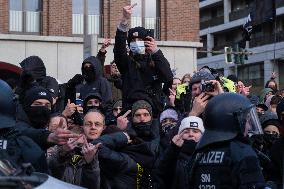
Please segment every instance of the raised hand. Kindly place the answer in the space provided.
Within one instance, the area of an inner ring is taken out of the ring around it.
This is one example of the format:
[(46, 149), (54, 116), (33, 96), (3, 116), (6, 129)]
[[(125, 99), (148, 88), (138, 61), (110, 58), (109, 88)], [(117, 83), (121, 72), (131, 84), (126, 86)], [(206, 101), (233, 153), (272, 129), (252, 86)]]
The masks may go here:
[(136, 3), (132, 5), (130, 5), (123, 7), (123, 15), (122, 20), (130, 20), (131, 18), (132, 11), (133, 7), (134, 7), (138, 4)]
[(176, 92), (169, 88), (170, 93), (169, 98), (170, 104), (171, 106), (175, 106)]
[(123, 115), (118, 117), (117, 120), (117, 127), (122, 130), (125, 130), (129, 121), (127, 118), (127, 117), (131, 112), (131, 110), (129, 110)]
[(83, 155), (85, 160), (87, 163), (91, 163), (93, 161), (101, 143), (99, 143), (95, 145), (92, 144), (87, 142), (86, 138), (85, 141), (81, 151)]
[(200, 95), (194, 98), (192, 109), (190, 113), (188, 114), (191, 116), (198, 116), (204, 112), (202, 111), (204, 111), (209, 99), (210, 95), (203, 93), (200, 94)]
[(62, 146), (62, 150), (65, 152), (69, 152), (75, 149), (75, 147), (79, 146), (78, 145), (78, 142), (76, 141), (78, 141), (80, 137), (76, 138), (70, 138), (65, 145)]
[(77, 110), (75, 109), (81, 105), (75, 105), (75, 104), (70, 102), (70, 100), (69, 98), (66, 106), (63, 112), (62, 113), (65, 117), (69, 117)]
[(111, 44), (111, 39), (104, 39), (103, 44), (100, 50), (101, 52), (105, 52), (107, 47), (109, 47)]
[(215, 80), (211, 80), (206, 82), (207, 83), (211, 83), (214, 87), (214, 91), (212, 92), (204, 92), (207, 94), (213, 96), (217, 96), (217, 95), (222, 93), (224, 92), (222, 87), (219, 81)]
[(144, 42), (146, 49), (146, 51), (150, 54), (152, 54), (158, 51), (157, 43), (156, 43), (155, 39), (149, 36), (147, 36), (145, 41)]
[(184, 143), (183, 135), (185, 131), (183, 131), (179, 134), (175, 135), (172, 139), (172, 141), (176, 146), (181, 147), (182, 147), (182, 146)]
[(59, 128), (54, 132), (50, 134), (49, 135), (47, 141), (50, 143), (61, 145), (67, 144), (67, 143), (69, 140), (69, 138), (78, 138), (81, 136), (72, 132), (72, 131)]

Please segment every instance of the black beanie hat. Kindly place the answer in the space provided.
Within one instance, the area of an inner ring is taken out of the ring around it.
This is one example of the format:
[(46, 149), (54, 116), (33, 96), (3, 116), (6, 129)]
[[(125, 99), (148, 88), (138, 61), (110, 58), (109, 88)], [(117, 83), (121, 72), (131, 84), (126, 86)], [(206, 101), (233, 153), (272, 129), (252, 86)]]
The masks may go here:
[(277, 127), (278, 129), (280, 126), (280, 121), (275, 119), (270, 119), (272, 120), (269, 120), (265, 122), (262, 124), (262, 128), (265, 129), (268, 125), (272, 125)]
[(28, 90), (25, 95), (24, 101), (23, 104), (24, 102), (24, 107), (28, 107), (36, 100), (40, 99), (44, 99), (48, 100), (52, 105), (53, 101), (53, 100), (51, 95), (49, 91), (42, 87), (37, 86), (35, 87), (34, 87)]
[(201, 80), (207, 81), (211, 80), (215, 80), (214, 74), (213, 76), (211, 73), (204, 71), (199, 71), (195, 73), (192, 77), (189, 83), (189, 89), (191, 89), (192, 85), (196, 83), (201, 82)]
[(148, 35), (148, 34), (147, 30), (143, 27), (134, 27), (136, 28), (131, 28), (128, 32), (128, 36), (127, 41), (129, 46), (131, 44), (129, 43), (133, 40), (132, 39), (136, 38), (140, 38), (144, 40)]

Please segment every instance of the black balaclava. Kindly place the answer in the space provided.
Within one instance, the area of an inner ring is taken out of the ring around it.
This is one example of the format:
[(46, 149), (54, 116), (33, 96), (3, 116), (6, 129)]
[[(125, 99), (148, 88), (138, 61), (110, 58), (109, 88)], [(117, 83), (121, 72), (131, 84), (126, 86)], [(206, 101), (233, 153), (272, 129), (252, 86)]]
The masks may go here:
[(49, 101), (52, 105), (52, 98), (49, 92), (45, 89), (41, 87), (34, 87), (32, 88), (26, 92), (24, 100), (23, 108), (27, 115), (31, 124), (34, 128), (44, 128), (46, 127), (50, 117), (51, 111), (45, 106), (31, 106), (32, 103), (36, 100), (41, 99), (45, 99)]
[(95, 75), (95, 69), (93, 65), (91, 63), (91, 65), (87, 67), (83, 67), (82, 72), (82, 74), (87, 82), (91, 82), (95, 80), (96, 76), (95, 78), (96, 73)]
[[(94, 109), (96, 109), (100, 111), (101, 112), (105, 112), (103, 111), (102, 102), (102, 98), (100, 94), (98, 93), (91, 93), (84, 99), (83, 104), (83, 111), (85, 115), (89, 110)], [(100, 101), (100, 105), (98, 106), (87, 106), (87, 102), (92, 99), (96, 99)]]
[(45, 106), (31, 106), (25, 110), (26, 113), (32, 126), (35, 128), (46, 128), (48, 122), (50, 117), (51, 111)]

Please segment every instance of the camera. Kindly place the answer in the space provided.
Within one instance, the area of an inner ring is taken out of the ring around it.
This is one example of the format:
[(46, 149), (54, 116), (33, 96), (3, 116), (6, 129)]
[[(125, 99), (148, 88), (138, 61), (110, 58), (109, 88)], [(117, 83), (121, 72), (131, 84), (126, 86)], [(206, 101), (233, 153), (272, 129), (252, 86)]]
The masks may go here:
[[(154, 38), (154, 29), (146, 29), (146, 36), (145, 34), (146, 38), (148, 36)], [(149, 39), (145, 38), (146, 41)]]
[(215, 88), (213, 84), (211, 83), (207, 83), (203, 80), (202, 79), (200, 88), (202, 92), (214, 92)]

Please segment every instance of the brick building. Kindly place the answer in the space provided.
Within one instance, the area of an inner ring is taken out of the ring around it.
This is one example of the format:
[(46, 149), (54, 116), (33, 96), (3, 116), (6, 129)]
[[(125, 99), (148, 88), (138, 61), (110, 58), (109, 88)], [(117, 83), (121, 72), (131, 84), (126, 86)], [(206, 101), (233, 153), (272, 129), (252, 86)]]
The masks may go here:
[[(39, 48), (49, 49), (55, 53), (54, 46), (57, 45), (56, 55), (57, 55), (56, 72), (55, 77), (59, 78), (60, 72), (58, 68), (63, 55), (58, 54), (62, 51), (68, 51), (66, 45), (72, 45), (79, 44), (82, 49), (82, 41), (84, 26), (84, 0), (0, 0), (0, 60), (16, 64), (23, 58), (33, 54), (38, 54), (45, 57), (47, 64), (54, 64), (53, 58), (45, 52), (41, 52)], [(122, 7), (129, 4), (137, 3), (131, 19), (131, 26), (144, 26), (145, 28), (153, 30), (155, 37), (159, 42), (160, 48), (164, 49), (166, 57), (173, 60), (171, 64), (181, 70), (185, 70), (177, 64), (189, 64), (196, 65), (196, 47), (200, 47), (199, 38), (199, 0), (96, 0), (88, 0), (88, 34), (98, 34), (100, 43), (103, 38), (114, 38), (117, 25), (122, 13)], [(24, 43), (19, 45), (19, 51), (23, 45), (24, 55), (23, 54), (17, 58), (8, 56), (4, 44), (12, 47), (9, 52), (17, 45), (11, 46), (11, 43), (19, 42)], [(183, 54), (187, 51), (181, 52), (177, 51), (191, 48), (194, 51), (186, 53), (192, 58), (184, 58), (183, 63), (175, 58), (180, 56), (175, 53)], [(79, 46), (69, 52), (78, 52), (77, 61), (82, 60), (82, 51), (79, 52)], [(191, 72), (197, 66), (191, 66), (187, 72)], [(71, 63), (75, 55), (73, 53)], [(175, 48), (177, 52), (172, 52)], [(76, 73), (72, 69), (71, 73)], [(59, 49), (63, 46), (64, 50)], [(53, 70), (49, 73), (53, 74)], [(1, 47), (1, 40), (3, 46)], [(39, 49), (32, 49), (37, 47)], [(39, 44), (40, 42), (45, 44)], [(47, 45), (50, 44), (50, 48)]]
[[(243, 65), (237, 64), (226, 64), (224, 54), (204, 53), (198, 53), (198, 68), (207, 65), (217, 69), (226, 76), (230, 74), (237, 74), (239, 79), (243, 81), (248, 85), (252, 85), (253, 93), (258, 94), (265, 84), (267, 80), (269, 80), (273, 71), (274, 71), (279, 75), (276, 79), (280, 89), (284, 88), (284, 15), (284, 0), (275, 0), (276, 16), (274, 22), (266, 22), (257, 27), (254, 27), (250, 42), (246, 44), (247, 50), (253, 52), (253, 55), (250, 55)], [(203, 43), (203, 50), (212, 51), (223, 51), (225, 46), (230, 47), (234, 47), (235, 44), (242, 39), (242, 27), (246, 20), (251, 8), (254, 4), (254, 0), (240, 0), (236, 1), (230, 0), (200, 0), (199, 6), (200, 12), (200, 38)]]

